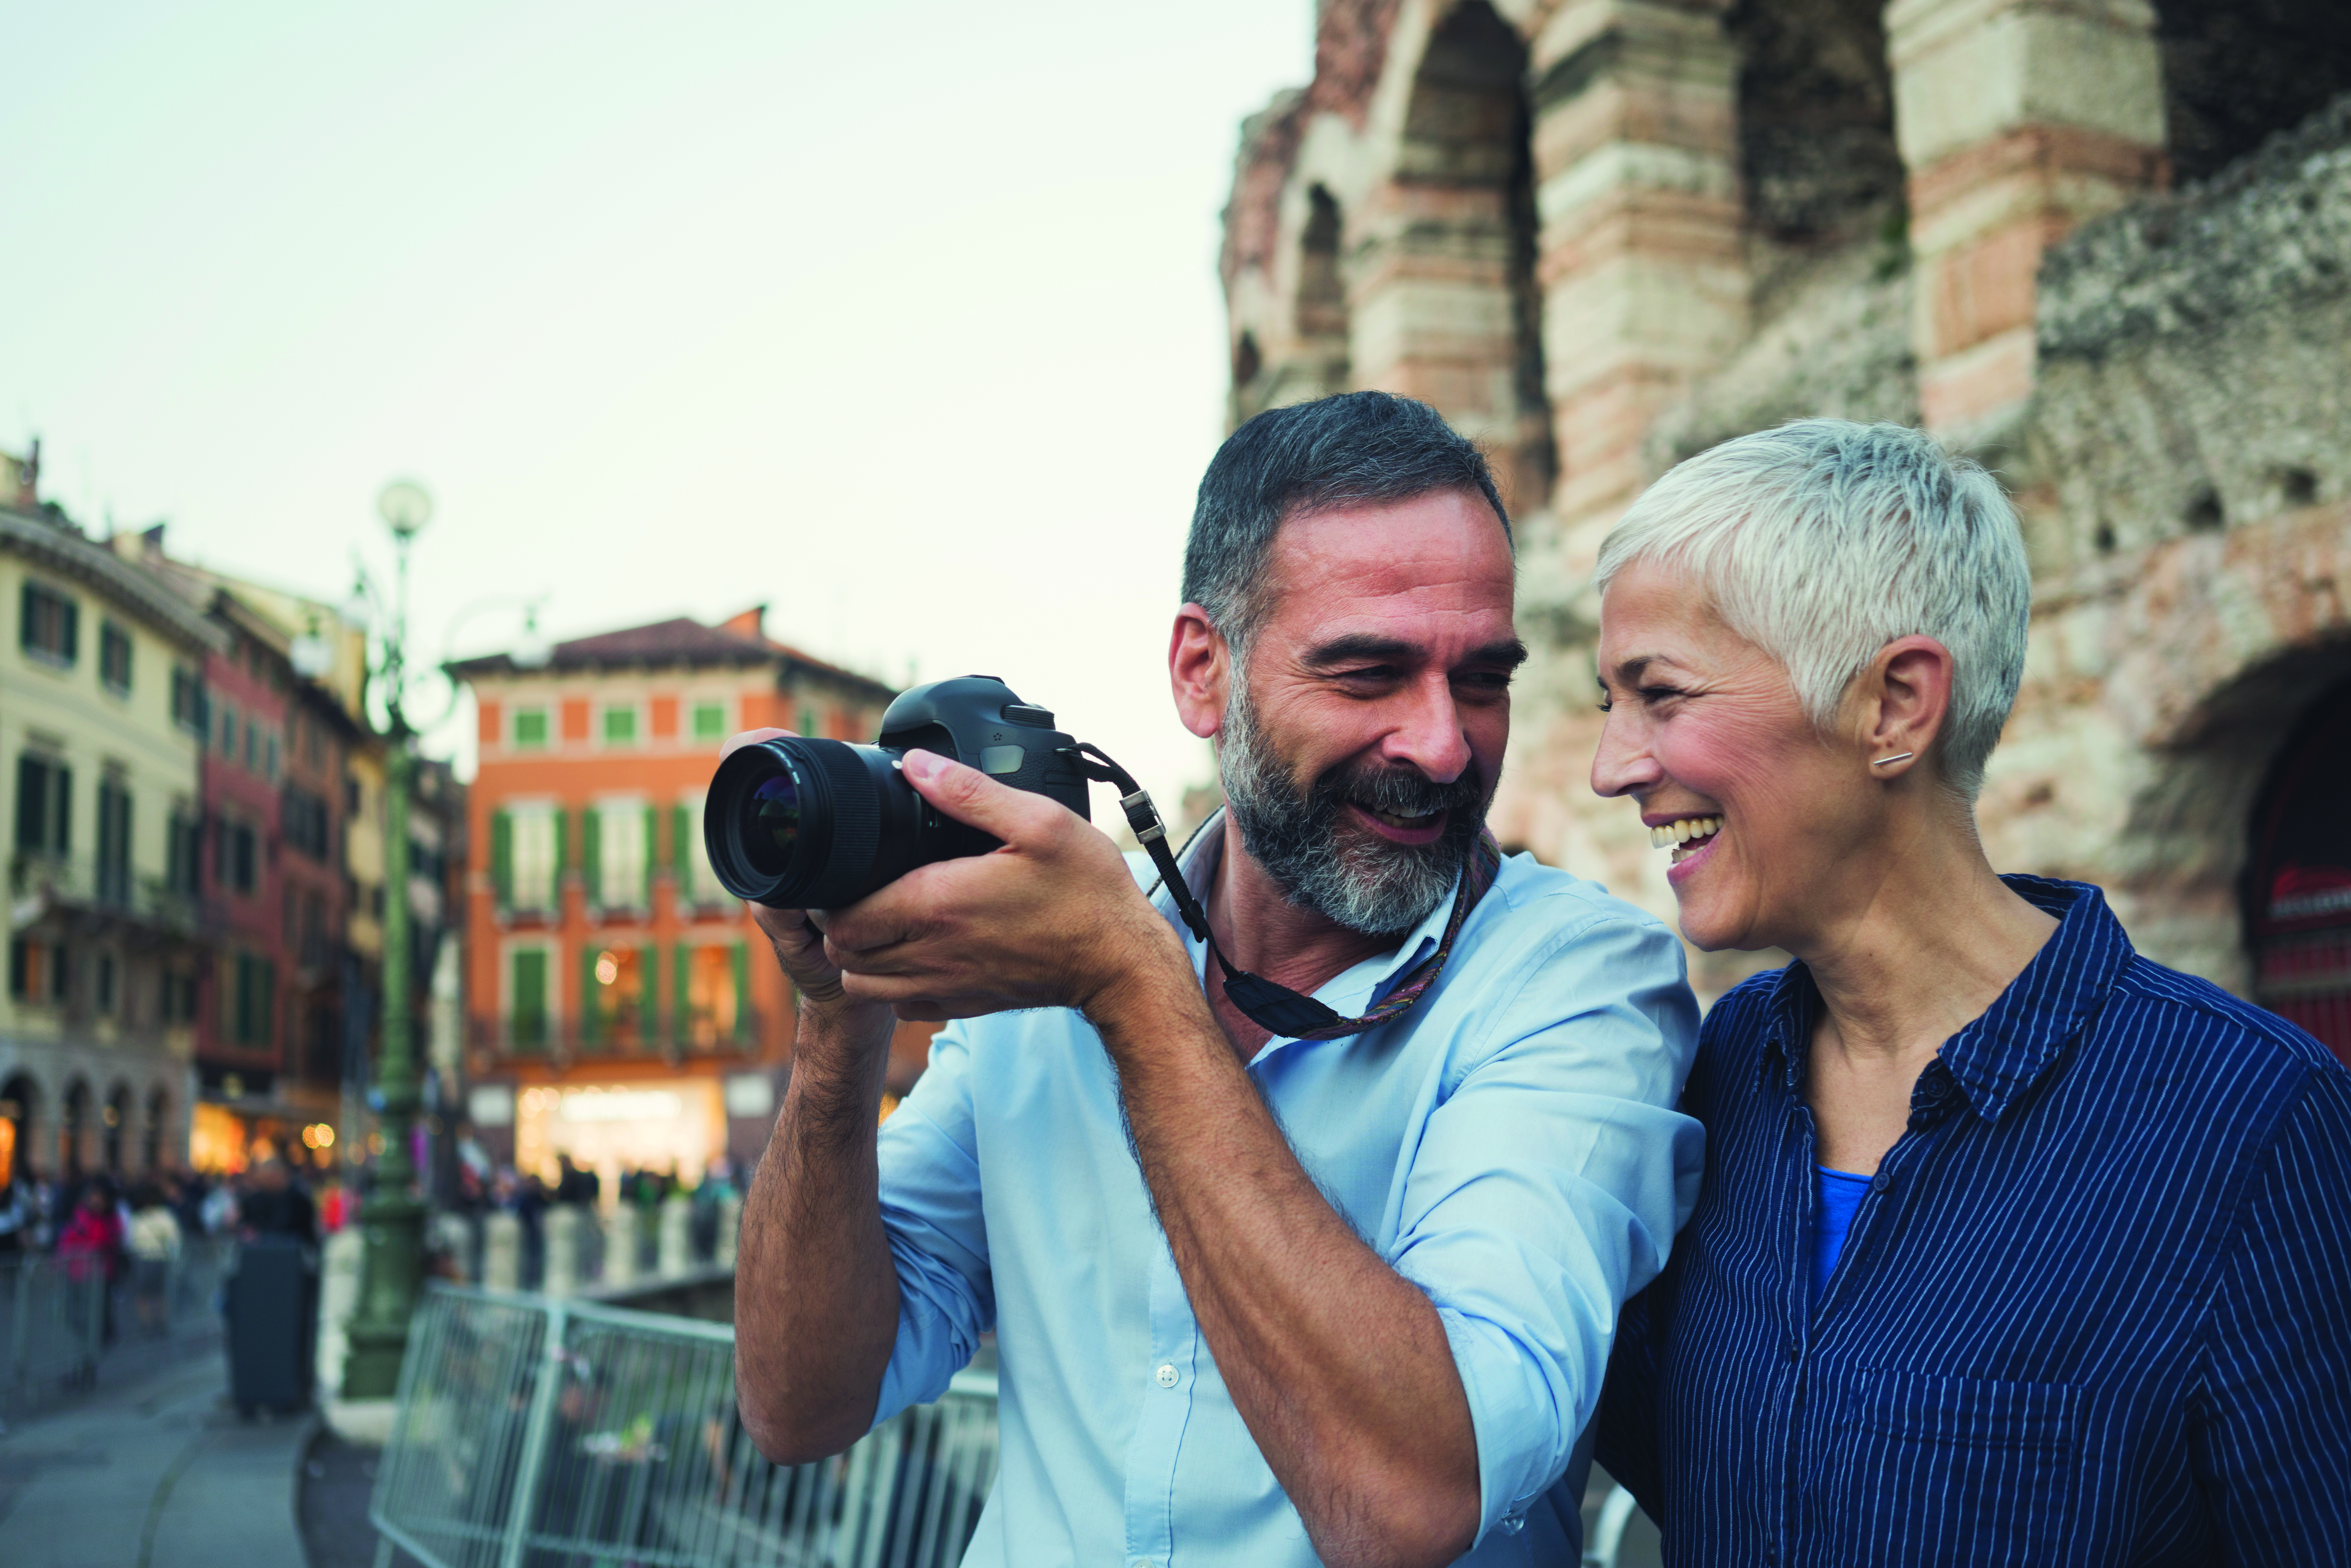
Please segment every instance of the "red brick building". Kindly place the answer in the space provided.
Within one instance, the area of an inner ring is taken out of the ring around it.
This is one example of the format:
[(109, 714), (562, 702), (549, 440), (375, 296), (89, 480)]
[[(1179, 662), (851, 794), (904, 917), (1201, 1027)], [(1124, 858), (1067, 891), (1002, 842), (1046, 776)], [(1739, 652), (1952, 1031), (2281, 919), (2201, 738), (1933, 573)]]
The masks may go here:
[(470, 1113), (486, 1150), (551, 1177), (559, 1152), (610, 1177), (622, 1167), (673, 1168), (690, 1180), (722, 1149), (748, 1161), (764, 1144), (792, 1033), (791, 998), (741, 908), (714, 880), (701, 850), (701, 801), (726, 737), (766, 724), (844, 739), (870, 740), (893, 689), (766, 638), (758, 608), (715, 627), (681, 618), (557, 644), (544, 666), (525, 667), (505, 653), (463, 662), (452, 670), (476, 695), (480, 764), (470, 794), (470, 845), (465, 898)]

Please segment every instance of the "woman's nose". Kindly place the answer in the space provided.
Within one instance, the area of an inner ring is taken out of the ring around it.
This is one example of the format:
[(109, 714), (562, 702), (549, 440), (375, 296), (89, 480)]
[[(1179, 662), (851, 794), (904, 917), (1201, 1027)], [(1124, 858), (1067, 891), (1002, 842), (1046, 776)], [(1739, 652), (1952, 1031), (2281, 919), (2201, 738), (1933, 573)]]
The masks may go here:
[(1652, 787), (1662, 779), (1663, 774), (1635, 726), (1620, 715), (1612, 713), (1604, 718), (1601, 738), (1593, 757), (1591, 781), (1594, 793), (1604, 798), (1615, 798)]

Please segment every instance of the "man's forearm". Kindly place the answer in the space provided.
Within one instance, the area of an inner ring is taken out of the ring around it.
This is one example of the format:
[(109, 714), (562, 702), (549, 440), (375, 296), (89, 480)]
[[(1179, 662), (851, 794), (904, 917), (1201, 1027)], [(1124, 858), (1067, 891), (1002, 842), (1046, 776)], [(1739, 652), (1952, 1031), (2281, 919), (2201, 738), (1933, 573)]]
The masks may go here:
[(1144, 982), (1102, 1002), (1093, 1018), (1115, 1062), (1142, 1170), (1203, 1333), (1238, 1410), (1302, 1519), (1322, 1561), (1343, 1564), (1447, 1563), (1468, 1548), (1479, 1519), (1479, 1477), (1471, 1415), (1441, 1322), (1428, 1299), (1363, 1243), (1308, 1176), (1187, 974), (1181, 986)]
[(885, 1008), (820, 1009), (803, 1005), (790, 1082), (771, 1138), (746, 1199), (737, 1261), (737, 1380), (742, 1419), (763, 1453), (778, 1462), (803, 1462), (839, 1451), (863, 1435), (894, 1340), (898, 1313), (897, 1281), (880, 1216), (875, 1137), (892, 1019)]

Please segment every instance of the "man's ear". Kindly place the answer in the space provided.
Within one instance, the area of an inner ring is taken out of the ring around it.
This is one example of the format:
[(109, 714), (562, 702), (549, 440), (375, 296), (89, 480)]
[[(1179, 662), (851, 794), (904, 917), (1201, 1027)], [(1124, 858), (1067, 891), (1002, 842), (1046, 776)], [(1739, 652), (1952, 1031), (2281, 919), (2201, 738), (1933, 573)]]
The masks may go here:
[(1911, 752), (1913, 759), (1877, 769), (1873, 776), (1886, 778), (1904, 773), (1930, 753), (1949, 720), (1952, 693), (1953, 660), (1946, 645), (1932, 638), (1914, 634), (1889, 643), (1873, 661), (1865, 677), (1862, 738), (1873, 759)]
[(1180, 720), (1190, 732), (1203, 738), (1214, 738), (1220, 730), (1230, 691), (1232, 665), (1229, 647), (1201, 606), (1188, 602), (1180, 609), (1175, 622), (1168, 655), (1171, 687)]

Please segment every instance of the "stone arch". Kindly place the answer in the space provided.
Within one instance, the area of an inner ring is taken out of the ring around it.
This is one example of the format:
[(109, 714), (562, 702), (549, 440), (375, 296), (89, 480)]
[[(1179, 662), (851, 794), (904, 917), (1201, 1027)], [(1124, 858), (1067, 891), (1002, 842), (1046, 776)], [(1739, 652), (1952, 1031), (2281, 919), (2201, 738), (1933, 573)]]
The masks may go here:
[(2351, 679), (2344, 679), (2310, 705), (2269, 772), (2251, 817), (2246, 867), (2241, 888), (2254, 999), (2310, 1032), (2351, 1064), (2351, 818), (2342, 811), (2346, 779), (2351, 779)]
[(2259, 147), (2268, 137), (2298, 125), (2351, 87), (2351, 10), (2339, 0), (2155, 0), (2157, 36), (2163, 68), (2167, 149), (2177, 181), (2201, 181)]
[(100, 1165), (108, 1174), (119, 1176), (125, 1172), (125, 1150), (131, 1131), (132, 1102), (131, 1090), (127, 1082), (118, 1081), (109, 1089), (99, 1113), (99, 1126)]
[(10, 1180), (36, 1161), (41, 1103), (41, 1087), (28, 1073), (20, 1071), (0, 1082), (0, 1124), (5, 1124), (5, 1132), (0, 1134), (6, 1145), (0, 1153), (0, 1183)]
[(166, 1166), (166, 1150), (170, 1138), (170, 1121), (172, 1111), (172, 1101), (169, 1090), (161, 1084), (151, 1087), (146, 1099), (146, 1113), (141, 1134), (141, 1168), (151, 1174), (162, 1171)]
[(57, 1174), (65, 1177), (79, 1176), (88, 1171), (91, 1125), (95, 1119), (94, 1095), (87, 1080), (78, 1075), (69, 1080), (60, 1098), (57, 1129), (57, 1146), (54, 1163)]
[(1345, 264), (1353, 382), (1422, 398), (1487, 446), (1514, 511), (1546, 506), (1557, 466), (1544, 371), (1527, 47), (1520, 33), (1485, 0), (1462, 0), (1436, 18), (1410, 75), (1387, 177), (1370, 192), (1359, 214), (1350, 214)]
[(1760, 235), (1783, 242), (1831, 242), (1850, 237), (1860, 228), (1900, 223), (1906, 173), (1895, 136), (1893, 80), (1883, 16), (1885, 0), (1735, 0), (1724, 13), (1723, 26), (1738, 53), (1736, 118), (1740, 181), (1748, 220)]

